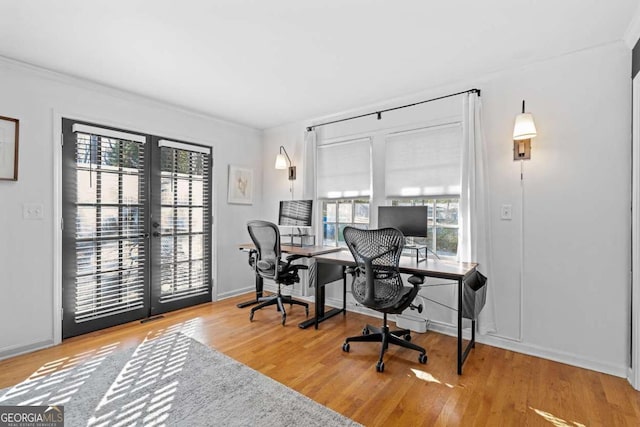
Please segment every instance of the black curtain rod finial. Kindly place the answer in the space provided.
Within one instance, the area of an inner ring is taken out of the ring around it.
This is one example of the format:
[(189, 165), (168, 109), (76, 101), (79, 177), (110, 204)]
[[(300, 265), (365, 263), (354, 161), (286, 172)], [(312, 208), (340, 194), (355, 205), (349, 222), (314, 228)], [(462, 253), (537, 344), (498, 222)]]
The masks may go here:
[(311, 127), (308, 127), (306, 128), (307, 132), (311, 132), (313, 129), (313, 127), (309, 126)]

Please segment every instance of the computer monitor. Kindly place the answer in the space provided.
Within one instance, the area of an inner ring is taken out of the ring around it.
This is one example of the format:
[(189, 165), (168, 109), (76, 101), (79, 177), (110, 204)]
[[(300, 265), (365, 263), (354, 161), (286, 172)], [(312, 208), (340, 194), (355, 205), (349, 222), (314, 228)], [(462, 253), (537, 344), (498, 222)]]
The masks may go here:
[(313, 200), (287, 200), (285, 201), (280, 201), (278, 225), (282, 226), (299, 227), (312, 227), (312, 208)]
[(380, 206), (378, 209), (378, 227), (381, 228), (391, 227), (400, 230), (405, 236), (418, 237), (426, 237), (428, 225), (428, 206)]

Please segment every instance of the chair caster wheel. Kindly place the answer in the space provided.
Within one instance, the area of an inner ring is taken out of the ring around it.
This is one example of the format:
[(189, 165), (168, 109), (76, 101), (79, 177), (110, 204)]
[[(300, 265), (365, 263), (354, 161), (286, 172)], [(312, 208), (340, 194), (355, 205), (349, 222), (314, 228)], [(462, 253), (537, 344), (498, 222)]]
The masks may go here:
[(426, 364), (428, 359), (426, 354), (420, 354), (418, 359), (420, 364)]
[(343, 352), (347, 352), (347, 354), (350, 350), (350, 344), (345, 342), (342, 347)]
[(410, 342), (411, 340), (411, 336), (410, 334), (406, 334), (405, 336), (404, 334), (404, 340)]
[(376, 365), (376, 371), (379, 372), (383, 372), (384, 370), (384, 363), (383, 361), (379, 361)]
[(362, 335), (368, 335), (370, 334), (370, 330), (366, 327), (364, 327), (362, 331)]
[(252, 322), (254, 317), (254, 312), (250, 312), (249, 318), (250, 322)]

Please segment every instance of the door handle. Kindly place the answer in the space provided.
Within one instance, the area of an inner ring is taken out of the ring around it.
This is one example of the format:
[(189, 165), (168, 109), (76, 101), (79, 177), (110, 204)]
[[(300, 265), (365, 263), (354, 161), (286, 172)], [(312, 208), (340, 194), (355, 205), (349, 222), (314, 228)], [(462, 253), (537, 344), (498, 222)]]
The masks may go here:
[(157, 222), (155, 222), (152, 224), (153, 228), (157, 228), (161, 225)]
[(155, 237), (160, 237), (161, 235), (162, 234), (156, 231), (154, 231), (152, 235)]

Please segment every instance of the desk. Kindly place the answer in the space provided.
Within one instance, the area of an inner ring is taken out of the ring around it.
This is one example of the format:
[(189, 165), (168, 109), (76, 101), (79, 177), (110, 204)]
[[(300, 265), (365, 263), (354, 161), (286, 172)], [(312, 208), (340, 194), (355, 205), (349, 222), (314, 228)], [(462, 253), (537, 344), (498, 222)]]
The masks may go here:
[[(402, 256), (400, 262), (399, 269), (401, 273), (422, 275), (428, 277), (452, 280), (456, 281), (458, 285), (457, 330), (457, 374), (462, 375), (462, 367), (470, 351), (475, 345), (475, 335), (476, 321), (472, 319), (471, 339), (463, 350), (462, 323), (463, 287), (464, 280), (472, 274), (477, 268), (477, 263), (462, 263), (428, 259), (420, 262), (411, 256)], [(340, 251), (313, 256), (317, 263), (317, 277), (315, 290), (316, 318), (310, 321), (303, 322), (300, 327), (307, 327), (314, 323), (317, 330), (319, 323), (336, 314), (328, 316), (324, 313), (324, 285), (333, 281), (337, 280), (336, 266), (342, 270), (343, 285), (346, 291), (346, 279), (344, 271), (347, 266), (355, 266), (356, 264), (350, 252), (346, 251)]]
[[(338, 247), (318, 246), (301, 246), (281, 245), (281, 252), (293, 255), (300, 255), (306, 257), (312, 257), (333, 252), (341, 251), (343, 249)], [(256, 295), (255, 299), (236, 304), (238, 308), (243, 308), (252, 305), (257, 304), (259, 299), (263, 296), (263, 279), (257, 275), (255, 281)], [(244, 251), (251, 250), (256, 248), (253, 243), (245, 243), (238, 246), (239, 249)], [(316, 276), (310, 268), (309, 274), (310, 280), (314, 280)]]

